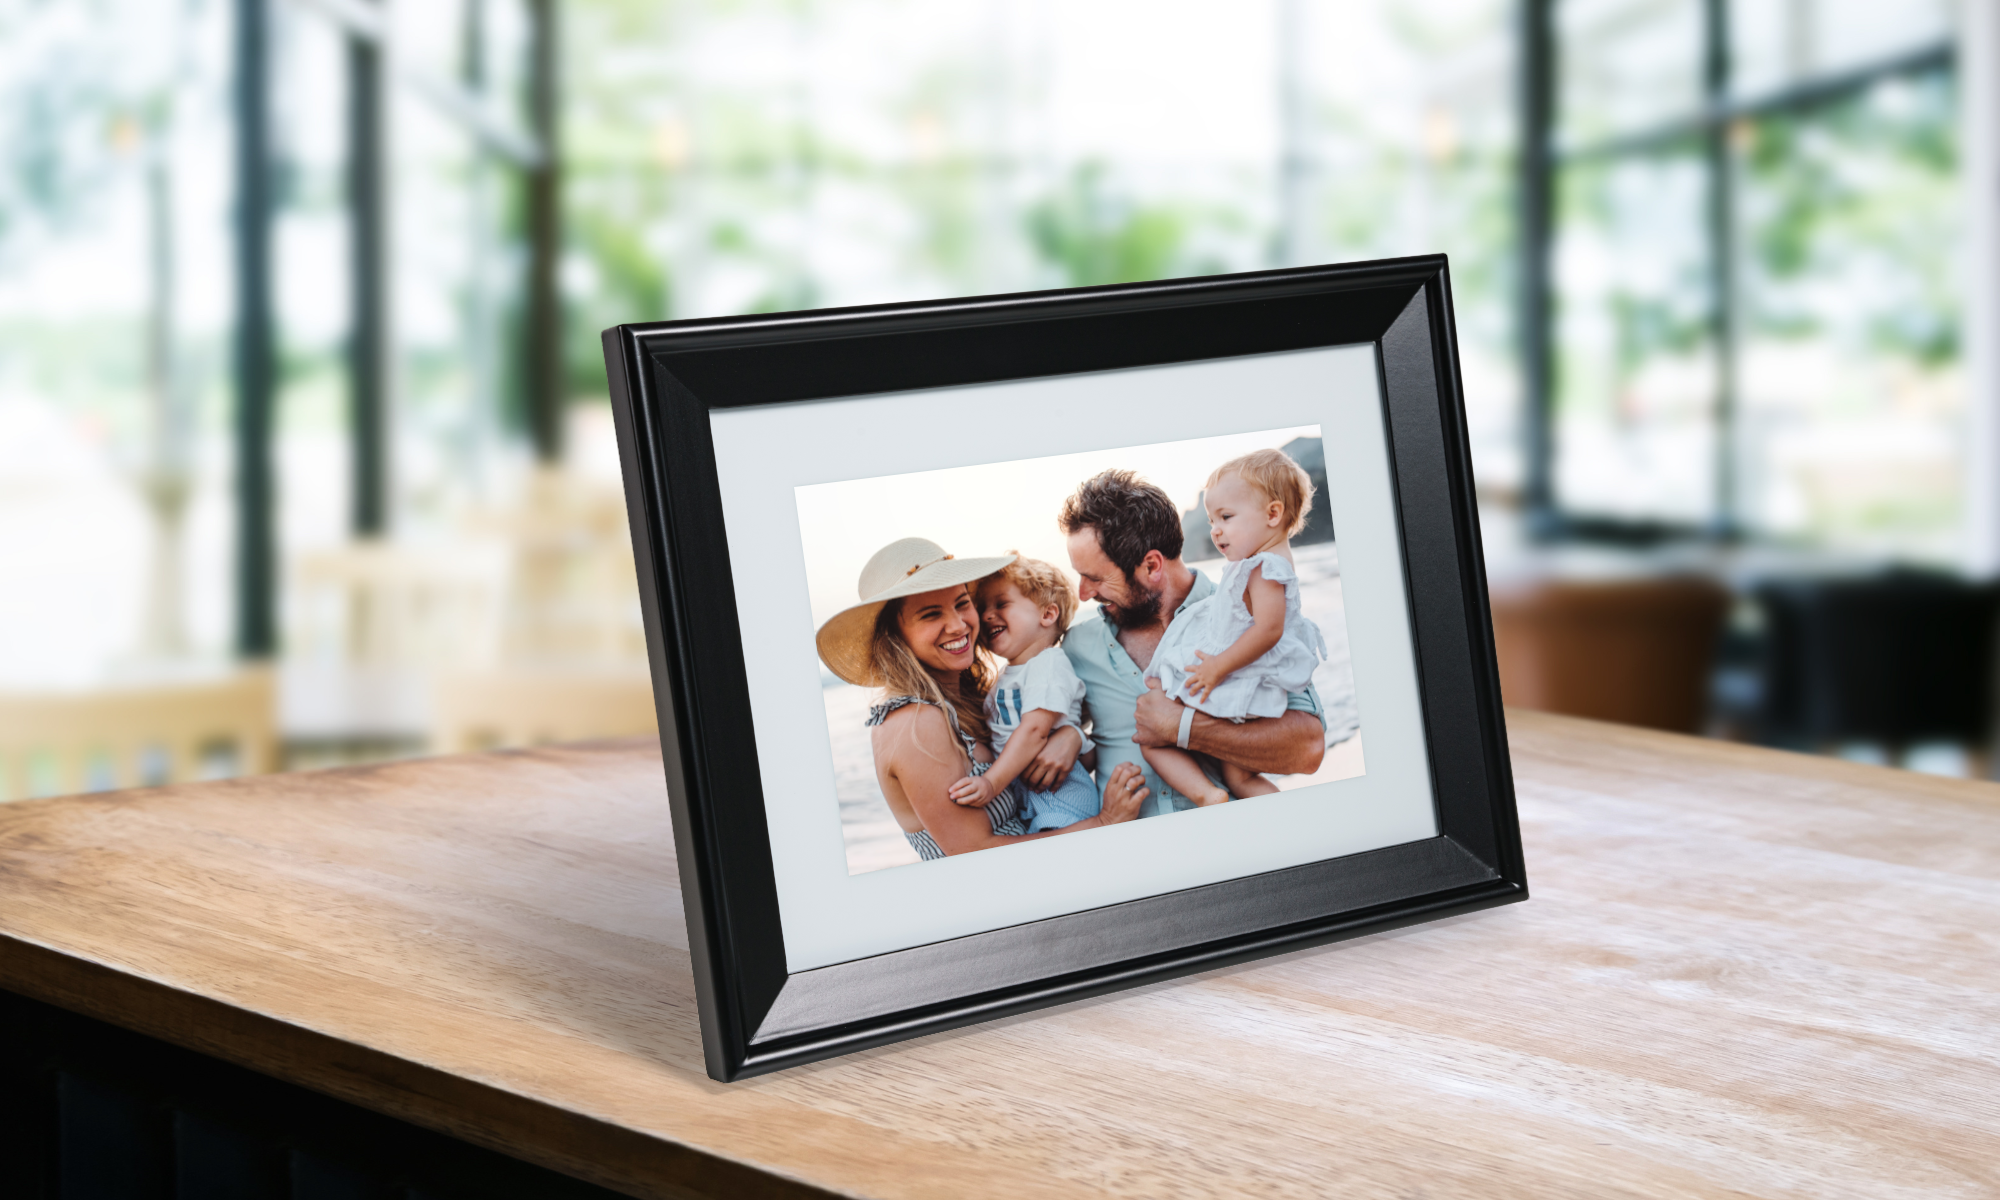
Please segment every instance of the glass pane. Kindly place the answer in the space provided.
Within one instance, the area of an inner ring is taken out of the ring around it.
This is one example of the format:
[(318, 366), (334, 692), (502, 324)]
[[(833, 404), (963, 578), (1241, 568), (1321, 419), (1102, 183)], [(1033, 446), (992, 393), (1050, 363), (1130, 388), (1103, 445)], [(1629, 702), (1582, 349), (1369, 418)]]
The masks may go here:
[(499, 358), (498, 312), (520, 289), (499, 261), (505, 252), (499, 222), (502, 164), (487, 160), (468, 131), (407, 91), (393, 97), (390, 112), (393, 124), (392, 311), (396, 324), (391, 394), (395, 397), (393, 467), (395, 520), (412, 534), (434, 534), (469, 504), (487, 498), (480, 485), (493, 468), (481, 458), (500, 443), (498, 381), (515, 363)]
[(1702, 17), (1700, 0), (1567, 0), (1556, 5), (1558, 140), (1563, 147), (1583, 147), (1616, 135), (1638, 132), (1696, 115), (1702, 104)]
[(1753, 97), (1819, 76), (1848, 70), (1942, 42), (1953, 33), (1954, 5), (1948, 0), (1906, 0), (1888, 5), (1877, 0), (1733, 0), (1729, 6), (1732, 38), (1732, 89), (1738, 96)]
[(1844, 105), (1745, 128), (1738, 139), (1742, 166), (1741, 496), (1752, 528), (1843, 547), (1945, 556), (1951, 552), (1960, 494), (1963, 392), (1958, 335), (1961, 301), (1953, 254), (1962, 241), (1955, 135), (1955, 97), (1949, 73), (1883, 83)]
[(96, 5), (10, 5), (0, 10), (0, 549), (0, 689), (84, 687), (131, 667), (135, 659), (225, 652), (229, 621), (227, 384), (232, 306), (229, 246), (228, 7), (110, 0)]
[(1713, 515), (1715, 365), (1709, 327), (1710, 300), (1704, 232), (1705, 174), (1701, 157), (1692, 148), (1654, 158), (1584, 163), (1563, 173), (1556, 259), (1556, 487), (1559, 503), (1575, 513), (1703, 523)]
[[(1277, 219), (1292, 264), (1441, 252), (1450, 254), (1470, 431), (1481, 487), (1508, 491), (1520, 485), (1518, 378), (1514, 364), (1512, 205), (1516, 135), (1514, 112), (1513, 0), (1404, 0), (1372, 10), (1359, 4), (1302, 4), (1300, 71), (1309, 85), (1297, 185), (1297, 229), (1289, 229), (1283, 205)], [(1280, 198), (1290, 186), (1280, 171)]]

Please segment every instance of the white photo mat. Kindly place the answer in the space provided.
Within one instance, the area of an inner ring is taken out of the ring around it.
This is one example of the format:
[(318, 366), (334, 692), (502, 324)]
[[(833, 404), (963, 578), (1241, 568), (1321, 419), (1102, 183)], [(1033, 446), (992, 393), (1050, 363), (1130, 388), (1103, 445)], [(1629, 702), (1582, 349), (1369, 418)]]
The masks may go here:
[[(714, 411), (711, 423), (788, 966), (793, 972), (1430, 837), (1437, 835), (1374, 347), (1359, 345), (956, 388)], [(797, 486), (1311, 424), (1321, 426), (1358, 701), (1367, 742), (1367, 774), (1258, 799), (888, 870), (848, 874), (794, 492)]]

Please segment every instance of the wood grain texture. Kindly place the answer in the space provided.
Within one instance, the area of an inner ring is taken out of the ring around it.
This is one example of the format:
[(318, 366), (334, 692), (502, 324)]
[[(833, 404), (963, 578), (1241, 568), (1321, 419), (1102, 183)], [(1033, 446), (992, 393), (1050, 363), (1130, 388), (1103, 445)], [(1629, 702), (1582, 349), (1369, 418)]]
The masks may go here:
[(640, 1196), (882, 1196), (1967, 1197), (2000, 1195), (2000, 788), (1517, 712), (1511, 738), (1534, 900), (1505, 908), (949, 1033), (728, 1086), (709, 1081), (702, 1067), (657, 747), (644, 740), (7, 805), (0, 809), (0, 984)]

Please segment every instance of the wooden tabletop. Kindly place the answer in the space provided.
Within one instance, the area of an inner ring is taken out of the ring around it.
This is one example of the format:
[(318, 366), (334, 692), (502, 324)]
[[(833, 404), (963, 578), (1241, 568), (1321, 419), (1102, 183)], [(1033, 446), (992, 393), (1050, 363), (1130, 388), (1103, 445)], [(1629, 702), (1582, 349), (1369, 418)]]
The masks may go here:
[(0, 808), (0, 985), (637, 1195), (1591, 1197), (1636, 1196), (2000, 1196), (2000, 788), (1517, 712), (1509, 717), (1533, 898), (1528, 903), (1163, 984), (723, 1086), (703, 1074), (658, 751), (645, 741), (607, 743), (18, 804)]

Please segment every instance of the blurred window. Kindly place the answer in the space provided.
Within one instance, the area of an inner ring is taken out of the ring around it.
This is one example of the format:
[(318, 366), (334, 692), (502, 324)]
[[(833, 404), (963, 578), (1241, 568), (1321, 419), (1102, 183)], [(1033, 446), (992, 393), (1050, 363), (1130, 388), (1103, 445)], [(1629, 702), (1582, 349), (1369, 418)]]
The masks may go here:
[(603, 389), (598, 329), (625, 321), (1083, 285), (1439, 251), (1449, 252), (1481, 483), (1515, 484), (1520, 476), (1512, 316), (1513, 0), (1275, 0), (1227, 6), (1188, 0), (988, 0), (914, 7), (898, 0), (703, 0), (675, 5), (576, 0), (565, 7), (567, 183), (571, 386), (579, 392)]
[[(428, 674), (445, 658), (434, 636), (393, 663), (359, 662), (353, 644), (442, 627), (473, 556), (504, 557), (494, 513), (513, 510), (531, 472), (519, 368), (526, 254), (521, 176), (541, 159), (527, 119), (531, 0), (352, 3), (345, 0), (0, 0), (0, 700), (44, 707), (130, 689), (241, 679), (246, 609), (276, 607), (282, 631), (275, 710), (293, 759), (422, 747)], [(248, 241), (239, 154), (249, 109), (269, 124), (270, 323), (275, 326), (276, 394), (268, 436), (246, 431), (240, 413), (238, 266)], [(32, 746), (0, 763), (0, 796), (269, 769), (264, 746), (219, 739), (199, 748), (91, 744), (76, 762)], [(275, 530), (270, 584), (245, 584), (240, 454), (251, 442), (268, 448), (276, 483), (262, 498)], [(382, 418), (373, 437), (360, 435), (361, 329), (373, 320)], [(409, 585), (369, 553), (384, 533), (432, 573)], [(330, 598), (309, 570), (328, 559), (367, 579)], [(241, 88), (246, 61), (262, 64), (263, 102)], [(452, 632), (492, 630), (499, 619), (466, 620), (451, 607)], [(387, 465), (364, 490), (361, 444)], [(362, 193), (380, 193), (379, 217), (364, 223)], [(364, 521), (362, 493), (375, 495), (376, 519)], [(237, 22), (261, 13), (261, 40)]]
[(1559, 133), (1566, 146), (1588, 146), (1610, 136), (1639, 132), (1696, 115), (1702, 108), (1703, 0), (1558, 0), (1555, 12), (1557, 36), (1563, 49), (1558, 56)]
[(1543, 29), (1555, 90), (1540, 137), (1552, 221), (1546, 242), (1524, 248), (1547, 269), (1552, 303), (1527, 315), (1527, 335), (1548, 349), (1551, 379), (1530, 408), (1550, 450), (1528, 481), (1545, 528), (1638, 538), (1687, 532), (1785, 539), (1838, 549), (1947, 556), (1959, 516), (1962, 397), (1953, 247), (1960, 244), (1952, 6), (1942, 0), (1886, 5), (1855, 0), (1531, 0), (1530, 38)]
[[(0, 700), (232, 676), (275, 642), (276, 719), (294, 765), (417, 749), (440, 741), (434, 697), (477, 670), (629, 667), (643, 656), (598, 334), (613, 323), (1094, 284), (1413, 254), (1449, 253), (1473, 442), (1482, 485), (1515, 486), (1521, 477), (1513, 311), (1514, 0), (1268, 0), (1226, 7), (1194, 0), (971, 0), (951, 5), (868, 0), (0, 0)], [(6, 792), (264, 768), (260, 745), (123, 748), (86, 768), (6, 750)], [(1651, 48), (1645, 22), (1624, 24), (1631, 56), (1576, 84), (1578, 96), (1681, 71)], [(238, 353), (264, 314), (273, 330), (276, 381), (266, 430)], [(1642, 94), (1582, 109), (1619, 114), (1591, 136), (1664, 118)], [(268, 313), (254, 280), (262, 212), (270, 224)]]

